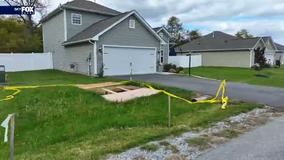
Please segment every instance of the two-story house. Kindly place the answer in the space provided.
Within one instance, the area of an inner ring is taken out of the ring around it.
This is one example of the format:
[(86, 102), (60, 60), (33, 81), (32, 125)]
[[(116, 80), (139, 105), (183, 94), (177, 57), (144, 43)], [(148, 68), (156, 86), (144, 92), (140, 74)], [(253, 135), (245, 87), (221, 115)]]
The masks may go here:
[(105, 75), (127, 75), (131, 72), (134, 74), (143, 74), (154, 73), (162, 71), (162, 66), (168, 62), (168, 37), (170, 36), (167, 31), (163, 28), (155, 31), (138, 12), (134, 10), (122, 13), (99, 4), (95, 2), (83, 0), (75, 0), (61, 5), (54, 10), (41, 20), (43, 31), (44, 52), (49, 52), (53, 53), (53, 63), (55, 69), (70, 71), (91, 75), (96, 75), (103, 70)]

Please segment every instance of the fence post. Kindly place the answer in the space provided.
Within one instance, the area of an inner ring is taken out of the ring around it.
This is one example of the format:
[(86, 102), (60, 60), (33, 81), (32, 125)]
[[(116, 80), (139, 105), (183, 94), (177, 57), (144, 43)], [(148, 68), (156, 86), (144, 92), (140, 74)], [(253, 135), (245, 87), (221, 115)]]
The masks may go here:
[(50, 66), (49, 64), (51, 70), (52, 68), (53, 70), (53, 54), (51, 52), (47, 52), (49, 53), (49, 62)]

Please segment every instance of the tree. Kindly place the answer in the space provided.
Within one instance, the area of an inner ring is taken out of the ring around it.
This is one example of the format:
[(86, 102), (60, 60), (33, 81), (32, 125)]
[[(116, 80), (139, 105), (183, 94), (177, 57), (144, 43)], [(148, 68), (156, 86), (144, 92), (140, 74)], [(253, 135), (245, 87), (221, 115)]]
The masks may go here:
[(0, 44), (0, 53), (18, 52), (23, 53), (37, 52), (41, 52), (43, 51), (41, 27), (37, 27), (35, 30), (35, 33), (32, 38), (29, 36), (25, 36), (27, 35), (26, 24), (22, 21), (14, 17), (0, 17), (0, 35), (1, 39)]
[(255, 55), (255, 63), (258, 64), (259, 69), (260, 71), (263, 67), (264, 69), (266, 64), (265, 51), (266, 48), (265, 47), (263, 48), (258, 47), (257, 49), (254, 49)]
[(252, 38), (255, 37), (251, 34), (249, 34), (249, 33), (246, 29), (242, 29), (238, 31), (235, 35), (240, 38)]
[(183, 39), (182, 34), (183, 30), (182, 23), (181, 24), (180, 19), (174, 16), (173, 16), (171, 17), (170, 17), (168, 21), (166, 26), (165, 26), (166, 28), (169, 32), (173, 38), (176, 43), (182, 40)]
[(193, 30), (192, 30), (188, 32), (188, 36), (190, 40), (190, 41), (198, 39), (202, 37), (202, 33), (197, 29)]
[[(8, 5), (13, 6), (34, 6), (35, 8), (35, 12), (40, 15), (42, 19), (47, 13), (47, 8), (48, 6), (45, 0), (4, 0)], [(19, 15), (22, 20), (26, 25), (30, 35), (32, 36), (34, 33), (34, 32), (36, 29), (40, 24), (38, 21), (37, 23), (34, 17), (36, 17), (33, 15)]]

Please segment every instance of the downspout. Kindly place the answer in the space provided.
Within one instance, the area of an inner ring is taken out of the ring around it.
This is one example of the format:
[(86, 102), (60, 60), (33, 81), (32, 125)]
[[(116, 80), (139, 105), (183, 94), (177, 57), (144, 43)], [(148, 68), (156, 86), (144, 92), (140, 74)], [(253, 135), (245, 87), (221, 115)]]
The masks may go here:
[(94, 48), (93, 47), (94, 53), (93, 54), (95, 55), (93, 56), (94, 58), (93, 62), (94, 64), (94, 75), (97, 75), (97, 41), (92, 42), (90, 38), (89, 43), (93, 44)]
[(59, 5), (59, 9), (63, 11), (63, 14), (64, 18), (63, 16), (64, 20), (64, 41), (67, 41), (67, 24), (66, 15), (67, 17), (66, 13), (66, 9), (62, 8), (61, 2)]

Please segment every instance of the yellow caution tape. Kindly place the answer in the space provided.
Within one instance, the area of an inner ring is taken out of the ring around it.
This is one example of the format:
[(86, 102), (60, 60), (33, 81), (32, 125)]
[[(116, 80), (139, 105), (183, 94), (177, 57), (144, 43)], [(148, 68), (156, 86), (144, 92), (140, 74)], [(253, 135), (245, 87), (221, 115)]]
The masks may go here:
[[(135, 83), (139, 83), (146, 86), (151, 89), (156, 91), (161, 92), (172, 97), (182, 100), (190, 104), (201, 103), (222, 103), (222, 107), (220, 108), (225, 109), (226, 109), (226, 106), (228, 102), (228, 97), (226, 97), (228, 96), (224, 97), (225, 94), (226, 82), (224, 79), (221, 84), (217, 92), (215, 97), (213, 99), (207, 100), (203, 100), (195, 102), (193, 102), (189, 100), (183, 98), (170, 93), (163, 90), (160, 90), (156, 89), (149, 85), (144, 83), (137, 82)], [(220, 100), (218, 100), (218, 96), (219, 96), (221, 89), (222, 91), (222, 95)], [(120, 82), (123, 83), (128, 83), (132, 81), (122, 81), (124, 82)], [(133, 82), (135, 82), (134, 80)]]
[[(156, 89), (149, 85), (144, 83), (136, 82), (146, 86), (151, 89), (156, 91), (161, 92), (174, 98), (182, 100), (190, 104), (201, 103), (222, 103), (222, 109), (225, 109), (228, 102), (228, 96), (224, 97), (226, 85), (225, 79), (221, 84), (214, 98), (210, 100), (203, 100), (195, 102), (191, 102), (191, 101), (175, 95), (165, 91)], [(31, 89), (40, 88), (53, 87), (70, 86), (74, 86), (74, 84), (65, 84), (61, 85), (46, 85), (28, 86), (20, 86), (4, 87), (4, 91), (16, 91), (11, 95), (6, 96), (6, 98), (2, 99), (0, 99), (0, 103), (2, 101), (7, 101), (12, 99), (22, 91), (19, 89)], [(221, 100), (219, 99), (218, 101), (218, 96), (219, 96), (221, 89), (222, 91), (222, 95)], [(124, 81), (120, 83), (125, 83), (134, 82), (136, 81)]]
[(74, 86), (74, 84), (65, 84), (61, 85), (45, 85), (29, 86), (14, 86), (4, 87), (4, 91), (16, 91), (11, 95), (6, 96), (6, 98), (2, 99), (0, 99), (0, 103), (2, 101), (7, 101), (12, 99), (22, 91), (19, 89), (32, 89), (39, 88), (54, 87), (69, 86)]

